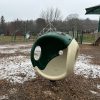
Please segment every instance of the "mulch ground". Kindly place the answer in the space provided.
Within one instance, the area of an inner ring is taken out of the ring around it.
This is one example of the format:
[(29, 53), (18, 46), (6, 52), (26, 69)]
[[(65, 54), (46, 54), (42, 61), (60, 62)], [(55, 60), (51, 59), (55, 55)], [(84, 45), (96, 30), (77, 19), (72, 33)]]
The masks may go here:
[(84, 54), (88, 56), (89, 55), (93, 57), (91, 61), (92, 64), (100, 65), (100, 46), (86, 45), (80, 45), (80, 53)]
[[(87, 79), (82, 76), (77, 75), (73, 74), (69, 76), (65, 79), (58, 81), (52, 82), (48, 80), (43, 78), (37, 74), (36, 78), (32, 80), (24, 82), (23, 84), (17, 84), (19, 83), (14, 84), (9, 82), (9, 81), (4, 80), (0, 80), (0, 96), (5, 95), (7, 95), (7, 98), (1, 100), (100, 100), (100, 93), (100, 89), (97, 89), (97, 84), (100, 84), (100, 78), (92, 79), (91, 78)], [(100, 45), (99, 47), (90, 45), (80, 45), (80, 53), (83, 54), (89, 55), (93, 56), (91, 63), (94, 64), (100, 65)], [(90, 91), (90, 90), (98, 92), (99, 94), (92, 94)]]

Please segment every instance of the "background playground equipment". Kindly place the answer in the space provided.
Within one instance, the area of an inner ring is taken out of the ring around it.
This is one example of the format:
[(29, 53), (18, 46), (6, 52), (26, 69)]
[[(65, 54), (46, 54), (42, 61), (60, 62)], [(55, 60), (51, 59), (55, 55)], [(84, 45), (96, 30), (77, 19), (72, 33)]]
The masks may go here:
[(26, 41), (29, 40), (31, 36), (31, 35), (30, 31), (29, 31), (25, 33), (24, 36), (24, 41), (28, 42)]
[(94, 45), (95, 45), (99, 46), (100, 44), (100, 17), (99, 20), (98, 31), (99, 32), (95, 33), (95, 38)]
[[(92, 7), (86, 8), (86, 14), (100, 14), (100, 5), (96, 5), (98, 6), (94, 6)], [(95, 33), (95, 40), (93, 44), (95, 45), (99, 45), (100, 43), (100, 18), (99, 18), (98, 31), (99, 32)]]
[(19, 30), (16, 30), (16, 31), (12, 33), (12, 36), (11, 41), (14, 42), (16, 41), (16, 35), (18, 31), (19, 33)]
[[(12, 36), (11, 41), (14, 42), (17, 40), (17, 36), (22, 37), (23, 37), (23, 41), (26, 41), (26, 43), (28, 39), (29, 40), (31, 36), (31, 33), (29, 31), (23, 34), (23, 32), (21, 36), (19, 36), (20, 31), (19, 30), (15, 30), (17, 31), (13, 32), (11, 38)], [(19, 39), (19, 38), (18, 37), (18, 39)], [(21, 37), (21, 39), (22, 39), (22, 38)]]
[(99, 32), (95, 34), (95, 38), (94, 45), (98, 45), (96, 46), (100, 45), (100, 32)]
[[(73, 72), (74, 65), (77, 57), (78, 55), (78, 51), (79, 47), (78, 44), (75, 39), (74, 39), (70, 36), (64, 33), (55, 31), (54, 32), (52, 31), (53, 32), (48, 32), (45, 34), (39, 37), (35, 42), (32, 47), (31, 52), (31, 61), (35, 70), (43, 77), (50, 80), (59, 80), (65, 78), (65, 77)], [(36, 53), (36, 49), (36, 48), (40, 49), (40, 51), (39, 53), (37, 50), (38, 54)], [(38, 58), (35, 57), (36, 54), (38, 55)]]

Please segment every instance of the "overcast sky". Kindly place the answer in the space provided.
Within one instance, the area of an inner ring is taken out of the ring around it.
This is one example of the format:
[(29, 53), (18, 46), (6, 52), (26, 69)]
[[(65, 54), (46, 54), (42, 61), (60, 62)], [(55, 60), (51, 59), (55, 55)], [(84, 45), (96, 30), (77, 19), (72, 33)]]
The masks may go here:
[(67, 17), (70, 13), (71, 14), (77, 13), (79, 16), (79, 17), (84, 19), (87, 18), (98, 20), (99, 19), (99, 15), (85, 15), (85, 8), (87, 8), (93, 6), (98, 5), (100, 4), (100, 0), (0, 0), (0, 16), (4, 16), (6, 21), (10, 21), (18, 19), (16, 18), (23, 20), (28, 20), (26, 19), (30, 20), (30, 19), (34, 20), (38, 18), (39, 16), (40, 18), (40, 14), (42, 10), (46, 10), (48, 8), (55, 8), (53, 9), (58, 8), (61, 12), (62, 17), (63, 15), (63, 19)]

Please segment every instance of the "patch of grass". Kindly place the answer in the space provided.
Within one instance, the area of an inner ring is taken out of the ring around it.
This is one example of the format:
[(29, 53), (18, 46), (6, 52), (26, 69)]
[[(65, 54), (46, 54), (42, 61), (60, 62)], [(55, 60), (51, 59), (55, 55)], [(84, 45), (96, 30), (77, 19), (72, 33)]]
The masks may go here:
[[(33, 36), (29, 39), (25, 39), (24, 36), (16, 36), (16, 38), (15, 38), (11, 36), (0, 36), (0, 43), (9, 43), (13, 42), (17, 43), (28, 42), (33, 42), (36, 38), (37, 37)], [(84, 34), (83, 37), (83, 42), (92, 43), (95, 41), (95, 35), (93, 34)], [(80, 41), (80, 35), (78, 38), (78, 41)]]
[(82, 38), (82, 33), (77, 33), (79, 34), (74, 34), (74, 37), (73, 34), (68, 34), (71, 36), (75, 38), (79, 43), (82, 42), (93, 43), (95, 40), (95, 34), (85, 33), (83, 33), (83, 37)]
[(9, 42), (11, 42), (11, 36), (0, 36), (0, 43)]
[(0, 36), (0, 41), (1, 45), (3, 43), (13, 43), (14, 42), (19, 43), (26, 42), (30, 42), (34, 41), (36, 37), (33, 36), (29, 39), (25, 39), (24, 36), (16, 36), (16, 38), (15, 38), (11, 36)]
[(83, 42), (92, 43), (95, 41), (95, 35), (93, 34), (84, 34), (83, 37)]

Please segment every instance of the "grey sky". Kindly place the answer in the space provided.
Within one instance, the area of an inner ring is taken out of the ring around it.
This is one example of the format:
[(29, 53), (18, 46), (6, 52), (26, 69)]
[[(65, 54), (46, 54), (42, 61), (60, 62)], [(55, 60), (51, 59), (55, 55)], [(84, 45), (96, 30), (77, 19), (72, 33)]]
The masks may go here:
[(63, 17), (63, 19), (67, 17), (70, 14), (76, 13), (79, 14), (80, 19), (81, 18), (87, 18), (87, 17), (91, 19), (95, 19), (97, 20), (99, 19), (99, 15), (85, 15), (85, 8), (93, 6), (98, 5), (100, 4), (100, 0), (0, 0), (0, 16), (4, 16), (6, 21), (10, 21), (15, 20), (18, 18), (23, 20), (32, 19), (34, 20), (38, 18), (39, 17), (42, 10), (46, 10), (48, 8), (58, 8), (60, 10)]

